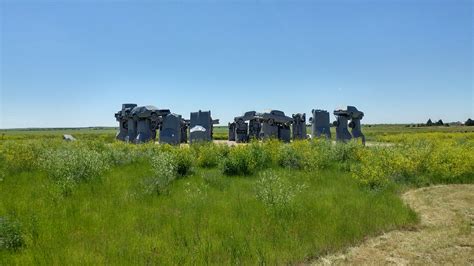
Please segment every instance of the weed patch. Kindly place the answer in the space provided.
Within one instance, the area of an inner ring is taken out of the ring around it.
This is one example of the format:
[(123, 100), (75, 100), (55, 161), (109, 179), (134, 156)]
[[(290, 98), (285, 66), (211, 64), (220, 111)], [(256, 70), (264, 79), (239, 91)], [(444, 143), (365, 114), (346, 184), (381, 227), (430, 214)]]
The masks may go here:
[(3, 250), (16, 251), (20, 249), (25, 246), (25, 242), (20, 229), (20, 224), (18, 221), (5, 217), (0, 217), (0, 251)]
[(288, 182), (281, 177), (273, 171), (266, 171), (261, 173), (259, 179), (256, 183), (255, 190), (256, 188), (256, 195), (257, 199), (261, 201), (265, 206), (268, 211), (272, 213), (281, 215), (290, 212), (292, 208), (292, 204), (296, 195), (302, 192), (307, 186), (303, 184), (293, 185)]
[(78, 183), (90, 180), (94, 178), (99, 178), (102, 173), (109, 168), (106, 158), (101, 154), (96, 151), (83, 147), (72, 148), (62, 147), (58, 149), (49, 149), (44, 152), (39, 160), (39, 165), (49, 176), (55, 180), (61, 189), (62, 193), (66, 196), (71, 194), (74, 188)]

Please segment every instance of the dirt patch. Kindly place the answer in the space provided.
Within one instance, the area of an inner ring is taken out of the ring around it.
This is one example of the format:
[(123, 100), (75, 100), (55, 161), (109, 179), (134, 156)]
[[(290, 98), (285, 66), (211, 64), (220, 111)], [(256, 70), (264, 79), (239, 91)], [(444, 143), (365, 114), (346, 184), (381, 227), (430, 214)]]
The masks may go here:
[(365, 241), (359, 246), (350, 248), (344, 252), (323, 257), (314, 262), (315, 265), (367, 264), (372, 265), (390, 264), (403, 265), (409, 264), (430, 265), (434, 264), (463, 265), (474, 265), (474, 185), (444, 185), (418, 189), (407, 192), (402, 197), (404, 201), (420, 215), (420, 224), (414, 231), (392, 231)]

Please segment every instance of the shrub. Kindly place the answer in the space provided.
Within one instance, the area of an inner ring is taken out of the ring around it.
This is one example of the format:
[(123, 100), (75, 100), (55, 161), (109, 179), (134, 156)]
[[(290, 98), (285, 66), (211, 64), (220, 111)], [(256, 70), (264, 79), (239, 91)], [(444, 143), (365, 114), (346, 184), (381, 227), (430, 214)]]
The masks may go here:
[(72, 190), (77, 183), (99, 177), (109, 167), (107, 161), (106, 157), (96, 151), (80, 146), (66, 146), (68, 145), (55, 149), (47, 149), (42, 155), (39, 161), (41, 168), (51, 177), (55, 179), (57, 183), (61, 188), (63, 195), (67, 195), (71, 194)]
[(197, 165), (201, 167), (209, 168), (217, 166), (227, 152), (228, 146), (224, 145), (218, 145), (211, 143), (200, 143), (192, 145), (193, 151), (197, 160)]
[(63, 145), (66, 145), (71, 146), (74, 148), (86, 148), (86, 149), (95, 151), (99, 153), (100, 153), (104, 152), (109, 145), (103, 141), (95, 139), (93, 140), (81, 141), (77, 141), (69, 143), (64, 143), (63, 141)]
[(339, 142), (338, 142), (333, 146), (331, 156), (334, 161), (343, 163), (345, 162), (356, 161), (360, 158), (359, 154), (360, 150), (364, 147), (359, 143), (355, 141), (350, 141), (345, 143)]
[(260, 142), (256, 141), (252, 141), (248, 146), (249, 152), (252, 159), (254, 163), (256, 169), (264, 169), (270, 167), (272, 164), (272, 160), (271, 156), (264, 147), (264, 145)]
[(446, 142), (438, 143), (429, 155), (429, 160), (427, 160), (427, 174), (432, 178), (434, 182), (450, 183), (457, 182), (463, 182), (469, 179), (474, 181), (474, 149), (466, 145), (457, 145)]
[(294, 141), (289, 144), (273, 140), (262, 142), (252, 142), (248, 145), (244, 146), (231, 147), (228, 156), (224, 158), (221, 164), (221, 168), (224, 174), (229, 175), (249, 175), (260, 169), (265, 169), (274, 166), (279, 166), (291, 169), (300, 169), (310, 171), (327, 168), (335, 158), (344, 162), (358, 158), (357, 152), (362, 146), (356, 143), (349, 143), (350, 148), (342, 147), (346, 144), (340, 144), (339, 150), (334, 151), (330, 142), (323, 140), (317, 140), (310, 142), (306, 140)]
[(320, 169), (325, 169), (331, 164), (332, 160), (331, 156), (332, 143), (325, 139), (313, 139), (310, 143), (310, 151), (309, 156), (305, 156), (305, 163), (306, 161), (305, 169), (311, 169), (309, 170)]
[(173, 148), (172, 146), (168, 145), (157, 145), (152, 142), (148, 142), (143, 144), (138, 145), (124, 144), (131, 146), (132, 157), (134, 161), (146, 161), (150, 162), (155, 155), (161, 152), (170, 152)]
[(104, 152), (108, 158), (109, 164), (117, 166), (130, 164), (135, 162), (144, 157), (143, 155), (137, 147), (137, 145), (131, 145), (127, 143), (123, 142), (116, 142), (106, 146), (104, 149)]
[(417, 185), (424, 185), (427, 183), (452, 183), (473, 181), (474, 167), (472, 163), (474, 160), (474, 149), (467, 143), (461, 144), (456, 141), (446, 139), (441, 141), (431, 140), (417, 140), (405, 140), (402, 144), (390, 147), (381, 147), (367, 148), (359, 152), (359, 159), (360, 163), (351, 166), (352, 176), (362, 183), (371, 187), (381, 187), (385, 186), (392, 181), (411, 183)]
[(9, 219), (5, 217), (0, 217), (0, 250), (7, 250), (16, 251), (20, 249), (25, 246), (25, 242), (21, 233), (20, 226), (19, 222)]
[(173, 161), (174, 166), (177, 174), (180, 176), (184, 176), (190, 174), (193, 166), (193, 156), (190, 149), (186, 147), (182, 148), (174, 148), (171, 153)]
[(379, 188), (387, 186), (392, 181), (405, 182), (417, 184), (424, 180), (420, 177), (424, 172), (427, 159), (431, 150), (431, 146), (420, 143), (414, 145), (403, 145), (388, 147), (377, 147), (367, 148), (363, 151), (359, 151), (359, 159), (360, 163), (351, 167), (352, 175), (362, 183), (372, 188)]
[(279, 164), (280, 152), (282, 144), (283, 143), (275, 139), (270, 139), (260, 143), (260, 144), (263, 150), (267, 157), (269, 164), (273, 165), (277, 165)]
[(273, 159), (267, 144), (263, 143), (260, 143), (256, 141), (252, 141), (251, 143), (247, 145), (237, 146), (231, 147), (228, 151), (227, 157), (225, 155), (221, 161), (220, 167), (223, 173), (227, 175), (249, 175), (253, 174), (256, 170), (263, 169), (267, 168), (273, 165), (274, 160), (276, 162), (279, 160), (277, 159)]
[(229, 153), (227, 157), (222, 161), (221, 166), (222, 172), (227, 175), (249, 175), (253, 173), (257, 169), (257, 165), (253, 158), (249, 148), (245, 146), (238, 146), (232, 148)]
[(283, 144), (279, 146), (278, 161), (278, 165), (279, 165), (285, 168), (296, 169), (300, 169), (308, 171), (312, 171), (327, 168), (333, 159), (331, 155), (332, 150), (332, 146), (331, 142), (321, 139), (315, 139), (311, 141), (303, 140), (298, 140), (294, 141), (290, 144)]
[(280, 151), (279, 162), (278, 160), (279, 165), (285, 168), (295, 169), (299, 169), (303, 168), (303, 157), (304, 152), (301, 150), (296, 149), (291, 145), (285, 145), (281, 147)]
[(53, 142), (47, 140), (44, 144), (37, 141), (6, 141), (1, 147), (1, 153), (4, 154), (5, 159), (6, 167), (9, 171), (28, 171), (33, 170), (37, 168), (37, 161), (46, 145), (52, 146)]
[(391, 170), (389, 166), (389, 160), (386, 156), (389, 154), (387, 150), (383, 148), (376, 148), (372, 150), (366, 150), (361, 158), (360, 163), (352, 166), (351, 168), (352, 176), (362, 184), (367, 186), (373, 189), (376, 188), (380, 188), (384, 187), (389, 184), (390, 180)]
[(173, 156), (169, 153), (165, 152), (161, 152), (154, 156), (151, 160), (151, 164), (153, 172), (153, 177), (146, 180), (145, 179), (144, 188), (146, 194), (161, 194), (166, 191), (166, 189), (170, 183), (174, 181), (177, 177), (177, 171)]
[(410, 144), (399, 145), (391, 147), (386, 147), (390, 152), (390, 157), (388, 158), (392, 175), (397, 181), (402, 180), (406, 180), (410, 182), (417, 182), (415, 179), (421, 176), (426, 170), (427, 165), (427, 161), (434, 147), (429, 142), (423, 141), (418, 141)]
[(144, 189), (146, 194), (162, 194), (166, 192), (169, 185), (176, 179), (181, 176), (185, 176), (191, 172), (192, 164), (192, 155), (189, 148), (173, 148), (168, 151), (162, 151), (157, 153), (151, 157), (150, 161), (153, 173), (153, 176), (144, 181)]
[(98, 152), (81, 147), (79, 148), (71, 148), (63, 147), (55, 150), (46, 150), (42, 156), (41, 160), (40, 160), (42, 168), (52, 177), (56, 179), (71, 179), (77, 182), (90, 180), (90, 179), (98, 177), (103, 171), (108, 169), (108, 165), (105, 157)]
[(285, 181), (273, 171), (267, 171), (260, 174), (260, 178), (256, 184), (256, 195), (257, 199), (261, 201), (269, 211), (276, 212), (284, 212), (289, 210), (294, 199), (296, 195), (302, 191), (305, 187), (305, 185), (292, 185), (288, 182)]

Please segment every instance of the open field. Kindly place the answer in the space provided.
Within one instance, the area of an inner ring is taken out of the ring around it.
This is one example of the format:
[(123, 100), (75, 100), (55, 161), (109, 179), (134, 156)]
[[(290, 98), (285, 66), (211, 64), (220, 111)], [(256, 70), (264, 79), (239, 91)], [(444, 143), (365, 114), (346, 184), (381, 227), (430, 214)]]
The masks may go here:
[(56, 129), (16, 129), (0, 130), (0, 141), (9, 140), (49, 139), (61, 139), (64, 134), (68, 134), (72, 135), (78, 139), (92, 140), (97, 139), (106, 142), (113, 142), (118, 128), (111, 127), (107, 128), (100, 128), (78, 128)]
[[(60, 137), (64, 134), (70, 134), (80, 139), (100, 139), (107, 142), (112, 142), (118, 129), (114, 127), (95, 127), (90, 128), (79, 128), (57, 129), (12, 129), (4, 130), (0, 129), (0, 140), (13, 139), (24, 139), (39, 138), (44, 139), (46, 138), (51, 139)], [(362, 125), (362, 129), (368, 141), (374, 141), (379, 140), (380, 137), (402, 134), (406, 134), (431, 133), (435, 132), (446, 133), (474, 133), (474, 127), (462, 126), (448, 126), (414, 127), (410, 125), (399, 124), (401, 125)], [(214, 139), (219, 140), (226, 140), (228, 135), (228, 130), (227, 126), (214, 126)], [(331, 126), (332, 139), (335, 140), (335, 128)], [(311, 133), (311, 129), (308, 125), (307, 130), (307, 134)]]
[(0, 0), (0, 266), (20, 265), (224, 265), (474, 265), (474, 165), (473, 36), (474, 0), (388, 0), (238, 1), (193, 0)]
[(258, 264), (291, 264), (304, 263), (358, 244), (368, 237), (395, 230), (416, 228), (424, 223), (424, 211), (401, 201), (405, 190), (437, 184), (474, 183), (474, 132), (468, 127), (431, 128), (420, 131), (402, 126), (364, 127), (366, 134), (374, 140), (395, 143), (390, 146), (364, 147), (356, 143), (336, 144), (323, 140), (297, 141), (287, 144), (271, 141), (234, 147), (212, 144), (177, 147), (151, 144), (137, 145), (115, 142), (113, 129), (67, 131), (79, 139), (75, 142), (65, 142), (60, 139), (64, 131), (4, 131), (0, 143), (0, 264)]

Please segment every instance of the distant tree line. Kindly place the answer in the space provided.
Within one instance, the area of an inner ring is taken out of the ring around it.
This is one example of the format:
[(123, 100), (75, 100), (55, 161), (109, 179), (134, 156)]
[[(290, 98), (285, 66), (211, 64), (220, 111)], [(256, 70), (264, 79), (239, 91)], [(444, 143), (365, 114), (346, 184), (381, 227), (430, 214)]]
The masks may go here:
[(436, 122), (432, 122), (431, 118), (430, 120), (429, 118), (428, 121), (426, 123), (422, 124), (417, 124), (418, 127), (431, 126), (449, 126), (449, 123), (445, 124), (441, 119)]
[(436, 122), (433, 122), (430, 118), (426, 123), (412, 124), (406, 124), (405, 127), (420, 127), (439, 126), (443, 126), (447, 127), (452, 126), (463, 126), (461, 125), (468, 126), (474, 126), (474, 120), (473, 120), (469, 118), (464, 123), (464, 124), (458, 121), (459, 122), (456, 122), (444, 123), (441, 119)]
[[(427, 126), (450, 126), (450, 124), (456, 124), (456, 123), (447, 123), (445, 125), (441, 119), (436, 122), (434, 122), (430, 119), (428, 119), (428, 121), (424, 124), (417, 124), (418, 127)], [(473, 120), (469, 118), (469, 120), (468, 118), (464, 124), (466, 126), (474, 126), (474, 120)], [(460, 121), (459, 123), (458, 121), (457, 124), (458, 124), (461, 125)]]

